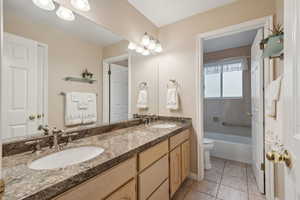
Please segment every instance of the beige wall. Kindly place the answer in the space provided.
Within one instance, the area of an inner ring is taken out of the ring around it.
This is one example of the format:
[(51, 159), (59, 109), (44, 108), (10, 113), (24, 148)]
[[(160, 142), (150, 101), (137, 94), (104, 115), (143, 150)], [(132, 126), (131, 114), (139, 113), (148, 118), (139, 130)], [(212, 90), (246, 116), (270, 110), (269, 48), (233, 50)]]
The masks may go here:
[[(223, 126), (222, 122), (245, 125), (251, 125), (251, 119), (246, 113), (251, 111), (251, 65), (250, 61), (251, 51), (251, 46), (244, 46), (246, 47), (233, 48), (215, 52), (207, 53), (204, 56), (204, 63), (235, 57), (247, 57), (248, 63), (248, 70), (243, 71), (243, 98), (239, 99), (204, 99), (204, 131), (217, 132), (227, 134), (251, 137), (251, 128), (239, 127)], [(213, 120), (213, 117), (218, 117), (219, 120), (217, 122)]]
[[(241, 23), (250, 20), (274, 14), (275, 12), (275, 4), (274, 0), (238, 0), (237, 2), (196, 15), (176, 23), (163, 27), (159, 31), (159, 38), (164, 47), (164, 51), (160, 56), (159, 75), (160, 95), (160, 114), (179, 116), (181, 115), (195, 118), (196, 114), (195, 89), (196, 79), (195, 81), (196, 65), (196, 61), (197, 57), (196, 52), (196, 36), (198, 34), (218, 29), (228, 26)], [(164, 106), (166, 89), (164, 86), (169, 77), (175, 77), (181, 85), (180, 92), (182, 108), (179, 112), (173, 113), (168, 111)], [(197, 139), (194, 134), (192, 145), (192, 171), (197, 172), (197, 155), (196, 151)]]
[(87, 17), (96, 23), (107, 28), (117, 34), (122, 36), (128, 40), (138, 43), (144, 32), (148, 32), (156, 37), (158, 30), (156, 26), (152, 23), (133, 7), (131, 6), (127, 0), (90, 0), (91, 8), (90, 12), (80, 12), (72, 7), (69, 0), (54, 0), (57, 2), (64, 5), (69, 8)]
[(103, 49), (103, 59), (117, 56), (123, 55), (127, 53), (128, 53), (127, 49), (129, 42), (125, 40), (123, 40), (119, 42), (108, 46), (105, 46)]
[[(102, 121), (102, 85), (102, 70), (102, 66), (101, 62), (102, 58), (102, 47), (83, 41), (78, 38), (69, 35), (53, 27), (32, 22), (10, 15), (5, 15), (4, 27), (4, 31), (40, 42), (48, 45), (49, 83), (48, 91), (49, 99), (49, 127), (55, 127), (64, 128), (64, 97), (58, 94), (61, 92), (77, 91), (98, 93), (98, 117), (99, 121)], [(83, 69), (86, 68), (93, 73), (98, 82), (92, 84), (73, 82), (67, 82), (63, 80), (64, 77), (69, 76), (80, 76)]]

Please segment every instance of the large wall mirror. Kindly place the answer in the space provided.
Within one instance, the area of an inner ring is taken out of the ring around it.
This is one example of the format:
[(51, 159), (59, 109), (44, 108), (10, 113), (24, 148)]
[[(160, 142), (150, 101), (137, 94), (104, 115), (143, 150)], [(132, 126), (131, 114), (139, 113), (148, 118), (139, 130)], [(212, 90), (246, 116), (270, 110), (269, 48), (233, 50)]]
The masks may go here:
[[(112, 123), (130, 119), (134, 113), (147, 114), (158, 114), (158, 85), (157, 77), (158, 63), (153, 55), (147, 57), (126, 51), (128, 43), (126, 39), (76, 13), (68, 13), (56, 3), (54, 10), (50, 11), (39, 8), (32, 1), (4, 0), (4, 51), (3, 80), (4, 90), (1, 96), (5, 115), (3, 122), (2, 136), (4, 140), (15, 139), (44, 134), (42, 128), (46, 126), (67, 129), (76, 128), (84, 126), (98, 126), (104, 123)], [(143, 108), (136, 105), (142, 88), (147, 89), (147, 106)]]

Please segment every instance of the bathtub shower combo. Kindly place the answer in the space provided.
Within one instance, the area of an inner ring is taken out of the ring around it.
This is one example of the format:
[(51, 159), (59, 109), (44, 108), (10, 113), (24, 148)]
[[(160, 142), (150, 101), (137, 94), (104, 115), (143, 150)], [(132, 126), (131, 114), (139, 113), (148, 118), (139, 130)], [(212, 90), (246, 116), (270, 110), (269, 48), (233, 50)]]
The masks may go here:
[(210, 160), (210, 156), (212, 156), (229, 160), (237, 161), (251, 164), (252, 160), (252, 151), (251, 138), (249, 137), (233, 135), (234, 134), (226, 134), (222, 133), (205, 131), (204, 135), (205, 137), (203, 141), (204, 146), (205, 158), (205, 169), (210, 169), (211, 167)]

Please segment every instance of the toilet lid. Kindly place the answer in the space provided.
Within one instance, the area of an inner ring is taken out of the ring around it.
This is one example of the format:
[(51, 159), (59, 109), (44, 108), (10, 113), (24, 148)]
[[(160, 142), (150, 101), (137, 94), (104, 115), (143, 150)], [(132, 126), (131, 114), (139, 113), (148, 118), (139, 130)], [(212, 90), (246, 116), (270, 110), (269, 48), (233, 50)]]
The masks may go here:
[(214, 142), (212, 139), (204, 138), (203, 143), (206, 144), (210, 144)]

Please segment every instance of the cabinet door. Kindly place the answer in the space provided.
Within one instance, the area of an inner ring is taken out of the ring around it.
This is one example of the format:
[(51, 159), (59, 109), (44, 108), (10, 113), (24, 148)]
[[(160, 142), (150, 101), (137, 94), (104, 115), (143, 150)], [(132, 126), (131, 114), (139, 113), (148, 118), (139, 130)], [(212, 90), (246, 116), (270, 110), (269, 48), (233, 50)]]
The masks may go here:
[(136, 200), (136, 187), (135, 180), (132, 180), (124, 186), (119, 189), (107, 198), (106, 200)]
[(184, 181), (188, 176), (190, 172), (190, 143), (191, 142), (188, 141), (184, 142), (181, 146), (182, 163), (182, 181)]
[(178, 146), (170, 153), (170, 181), (171, 197), (172, 197), (180, 186), (181, 184), (181, 148), (182, 147)]

